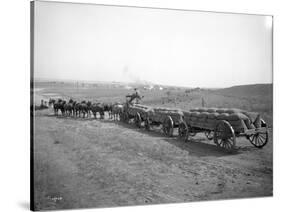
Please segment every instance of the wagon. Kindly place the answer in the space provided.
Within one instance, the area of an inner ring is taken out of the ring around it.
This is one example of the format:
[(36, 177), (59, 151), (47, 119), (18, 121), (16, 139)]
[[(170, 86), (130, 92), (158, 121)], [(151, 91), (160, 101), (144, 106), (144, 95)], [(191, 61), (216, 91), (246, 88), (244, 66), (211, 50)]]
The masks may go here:
[(140, 128), (143, 122), (147, 119), (147, 115), (150, 110), (152, 110), (152, 108), (151, 107), (139, 104), (127, 104), (129, 103), (125, 104), (123, 113), (122, 114), (122, 120), (127, 123), (131, 120), (133, 119), (134, 122), (136, 126)]
[(162, 125), (162, 128), (165, 135), (169, 136), (173, 136), (174, 127), (175, 128), (179, 127), (179, 124), (183, 122), (183, 113), (180, 109), (176, 109), (160, 107), (154, 107), (154, 108), (150, 110), (147, 112), (147, 116), (145, 122), (145, 127), (147, 130), (151, 130), (151, 126), (155, 125), (157, 126)]
[(268, 141), (268, 130), (266, 122), (261, 118), (260, 114), (248, 112), (243, 110), (238, 109), (218, 108), (196, 108), (189, 111), (183, 111), (184, 116), (183, 120), (179, 125), (178, 131), (179, 133), (179, 137), (189, 141), (189, 136), (194, 136), (200, 132), (204, 132), (206, 136), (209, 140), (213, 140), (216, 145), (224, 149), (229, 152), (231, 152), (237, 149), (236, 144), (236, 137), (246, 137), (255, 147), (260, 148), (264, 147)]

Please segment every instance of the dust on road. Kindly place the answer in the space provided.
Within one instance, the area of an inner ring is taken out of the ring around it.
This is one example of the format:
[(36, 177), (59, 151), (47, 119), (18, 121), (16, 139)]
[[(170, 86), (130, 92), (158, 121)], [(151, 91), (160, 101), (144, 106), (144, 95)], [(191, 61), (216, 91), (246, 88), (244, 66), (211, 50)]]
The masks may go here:
[(138, 129), (133, 126), (109, 120), (87, 120), (68, 118), (59, 118), (49, 115), (51, 111), (36, 111), (35, 120), (34, 151), (35, 203), (36, 209), (64, 209), (71, 208), (104, 207), (166, 203), (248, 197), (272, 196), (273, 185), (272, 172), (272, 134), (270, 130), (269, 143), (262, 149), (257, 149), (244, 139), (238, 139), (238, 145), (242, 148), (235, 154), (228, 154), (219, 149), (211, 142), (207, 142), (204, 136), (199, 134), (191, 142), (182, 142), (175, 137), (171, 138), (166, 137), (157, 129), (149, 133), (143, 129)]

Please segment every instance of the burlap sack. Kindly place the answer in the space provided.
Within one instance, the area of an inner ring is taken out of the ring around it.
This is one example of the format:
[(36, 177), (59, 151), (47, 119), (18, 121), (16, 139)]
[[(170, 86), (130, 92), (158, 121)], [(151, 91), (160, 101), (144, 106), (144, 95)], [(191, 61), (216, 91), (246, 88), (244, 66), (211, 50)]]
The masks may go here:
[(203, 118), (207, 118), (209, 113), (207, 112), (202, 112), (198, 114), (198, 117)]
[(220, 108), (215, 111), (218, 113), (227, 113), (225, 112), (229, 109), (224, 108)]
[(232, 121), (241, 120), (246, 120), (249, 118), (247, 116), (242, 113), (231, 113), (233, 114), (229, 114), (228, 119), (228, 120)]
[(235, 108), (231, 108), (229, 109), (228, 109), (224, 112), (231, 114), (235, 113), (239, 113), (243, 110)]
[(217, 116), (217, 120), (228, 120), (229, 115), (226, 113), (221, 113)]
[(218, 111), (218, 108), (217, 108), (209, 108), (208, 107), (207, 112), (211, 113), (215, 113), (217, 109)]
[(189, 111), (184, 111), (183, 113), (185, 117), (190, 117), (191, 116), (191, 112)]
[(191, 121), (195, 121), (199, 122), (199, 117), (197, 116), (191, 116), (190, 119)]
[(191, 117), (199, 117), (197, 116), (201, 113), (199, 112), (191, 112)]
[(207, 119), (217, 119), (217, 116), (220, 114), (215, 112), (213, 113), (209, 113), (207, 117), (209, 118)]
[(200, 108), (196, 111), (203, 112), (207, 112), (208, 108)]
[(199, 108), (193, 108), (189, 110), (191, 111), (189, 112), (198, 112)]

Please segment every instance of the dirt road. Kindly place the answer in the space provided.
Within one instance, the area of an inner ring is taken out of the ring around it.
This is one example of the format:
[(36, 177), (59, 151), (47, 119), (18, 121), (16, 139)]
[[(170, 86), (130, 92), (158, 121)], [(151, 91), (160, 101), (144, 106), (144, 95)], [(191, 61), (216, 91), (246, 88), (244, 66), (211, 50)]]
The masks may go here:
[(68, 118), (57, 118), (51, 115), (52, 111), (36, 111), (35, 122), (35, 137), (34, 142), (35, 150), (35, 197), (36, 209), (53, 209), (91, 207), (105, 207), (165, 203), (235, 198), (246, 197), (271, 196), (273, 188), (272, 171), (272, 132), (270, 132), (270, 141), (263, 149), (256, 149), (247, 141), (243, 139), (238, 139), (238, 145), (242, 148), (235, 154), (227, 154), (220, 150), (211, 142), (207, 142), (204, 136), (199, 134), (191, 141), (187, 143), (174, 138), (166, 138), (157, 128), (150, 132), (136, 128), (132, 125), (125, 124), (108, 120), (87, 120)]

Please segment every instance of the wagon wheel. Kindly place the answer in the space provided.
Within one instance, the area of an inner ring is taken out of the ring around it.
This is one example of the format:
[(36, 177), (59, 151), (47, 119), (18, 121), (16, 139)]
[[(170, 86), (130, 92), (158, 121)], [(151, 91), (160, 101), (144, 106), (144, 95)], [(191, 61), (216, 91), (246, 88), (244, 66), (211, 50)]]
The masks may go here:
[(173, 135), (174, 124), (172, 119), (171, 116), (167, 116), (164, 121), (163, 124), (163, 128), (164, 134), (170, 137), (174, 136)]
[(268, 140), (268, 133), (267, 131), (263, 133), (260, 133), (260, 132), (250, 136), (249, 139), (249, 140), (255, 147), (260, 148), (264, 147), (267, 144)]
[[(255, 147), (260, 148), (261, 148), (267, 144), (268, 140), (268, 132), (266, 129), (266, 132), (259, 132), (257, 133), (252, 135), (248, 138), (249, 140)], [(261, 127), (267, 127), (267, 126), (265, 121), (261, 119)]]
[(186, 141), (186, 137), (188, 136), (188, 128), (187, 124), (183, 121), (184, 122), (179, 123), (178, 132), (178, 137), (181, 139), (185, 139)]
[(205, 131), (205, 135), (208, 140), (212, 140), (214, 137), (214, 131)]
[(214, 141), (217, 145), (218, 146), (225, 149), (227, 152), (231, 152), (235, 149), (236, 145), (236, 139), (234, 131), (231, 125), (227, 121), (223, 120), (216, 125), (216, 128), (214, 134)]
[(149, 123), (151, 123), (149, 118), (147, 117), (145, 120), (145, 129), (149, 131), (151, 128), (151, 124)]
[(134, 122), (137, 127), (140, 128), (141, 126), (141, 117), (139, 113), (137, 112), (134, 118)]

